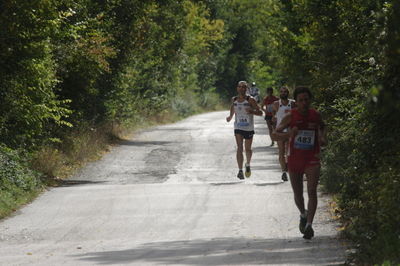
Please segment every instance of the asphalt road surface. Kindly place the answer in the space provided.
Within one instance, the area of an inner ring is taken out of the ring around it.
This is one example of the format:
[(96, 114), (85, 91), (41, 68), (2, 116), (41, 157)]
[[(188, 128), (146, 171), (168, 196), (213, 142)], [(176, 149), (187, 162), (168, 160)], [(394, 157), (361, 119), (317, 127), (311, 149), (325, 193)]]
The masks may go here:
[(268, 147), (270, 141), (264, 121), (261, 117), (256, 118), (256, 133), (253, 146), (252, 176), (242, 182), (236, 178), (237, 171), (232, 121), (229, 125), (224, 119), (229, 112), (214, 112), (195, 116), (176, 123), (143, 130), (108, 153), (99, 161), (89, 164), (62, 186), (51, 189), (7, 219), (0, 221), (0, 265), (242, 265), (341, 265), (345, 259), (345, 246), (337, 237), (336, 224), (330, 220), (327, 210), (327, 197), (321, 198), (314, 226), (316, 237), (309, 241), (304, 240), (298, 229), (299, 214), (294, 204), (290, 184), (281, 182), (276, 147)]

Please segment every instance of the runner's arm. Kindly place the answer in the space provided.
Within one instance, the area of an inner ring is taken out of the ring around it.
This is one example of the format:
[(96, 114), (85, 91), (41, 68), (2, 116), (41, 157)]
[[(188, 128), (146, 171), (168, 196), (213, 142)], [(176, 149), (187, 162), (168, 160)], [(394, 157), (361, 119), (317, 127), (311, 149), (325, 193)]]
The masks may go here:
[(277, 121), (276, 114), (278, 110), (279, 106), (279, 101), (280, 100), (276, 101), (273, 103), (272, 114), (273, 118), (272, 119), (273, 123), (276, 123)]
[(291, 121), (291, 113), (288, 113), (282, 120), (278, 126), (274, 129), (272, 135), (272, 139), (275, 141), (284, 141), (288, 140), (293, 133), (292, 131), (284, 132), (283, 131), (284, 129), (288, 127)]
[(261, 108), (263, 112), (264, 111), (266, 114), (267, 112), (267, 105), (265, 104), (267, 97), (265, 97), (262, 102)]
[(249, 101), (250, 104), (252, 108), (247, 109), (247, 111), (249, 114), (253, 114), (258, 116), (262, 116), (263, 113), (262, 112), (260, 109), (259, 105), (257, 103), (254, 98), (250, 98)]
[(232, 98), (232, 102), (230, 108), (230, 114), (227, 118), (226, 116), (226, 121), (229, 122), (230, 122), (234, 114), (234, 106), (233, 101), (234, 103), (234, 98)]

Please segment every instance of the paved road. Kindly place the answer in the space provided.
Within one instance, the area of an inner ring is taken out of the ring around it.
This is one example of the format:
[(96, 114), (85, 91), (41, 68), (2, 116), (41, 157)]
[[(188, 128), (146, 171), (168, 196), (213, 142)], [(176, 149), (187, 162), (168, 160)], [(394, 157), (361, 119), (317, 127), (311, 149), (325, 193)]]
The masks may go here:
[(338, 241), (334, 223), (330, 221), (326, 208), (326, 197), (321, 200), (314, 227), (317, 236), (311, 241), (305, 241), (298, 231), (298, 214), (293, 202), (290, 184), (281, 182), (275, 147), (265, 147), (269, 142), (264, 123), (261, 117), (256, 119), (256, 135), (254, 140), (253, 173), (250, 179), (239, 181), (236, 177), (235, 149), (232, 125), (225, 122), (226, 112), (215, 112), (191, 117), (178, 123), (156, 127), (140, 132), (114, 149), (100, 160), (87, 166), (78, 174), (66, 182), (64, 186), (50, 189), (31, 204), (23, 208), (13, 216), (0, 222), (0, 265), (7, 265), (250, 265), (254, 264), (277, 265), (338, 265), (344, 261), (344, 246)]

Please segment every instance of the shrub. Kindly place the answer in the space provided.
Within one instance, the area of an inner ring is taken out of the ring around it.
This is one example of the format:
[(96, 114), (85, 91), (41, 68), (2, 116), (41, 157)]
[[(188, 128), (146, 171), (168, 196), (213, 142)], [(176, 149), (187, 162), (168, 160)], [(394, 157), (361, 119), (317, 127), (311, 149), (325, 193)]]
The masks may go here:
[[(359, 247), (357, 259), (362, 263), (380, 263), (384, 261), (399, 263), (400, 237), (400, 210), (398, 206), (400, 199), (400, 168), (397, 161), (399, 156), (400, 143), (399, 145), (400, 124), (394, 112), (381, 108), (377, 105), (360, 100), (353, 103), (351, 107), (346, 107), (348, 115), (337, 116), (331, 127), (331, 142), (324, 154), (324, 164), (321, 182), (328, 191), (338, 193), (338, 203), (345, 226), (345, 234), (357, 243)], [(334, 107), (339, 109), (343, 105), (346, 100), (342, 100)]]
[(28, 168), (28, 162), (19, 153), (0, 144), (0, 214), (0, 218), (5, 217), (19, 205), (25, 203), (31, 199), (32, 195), (34, 195), (39, 191), (42, 186), (42, 182), (38, 173)]

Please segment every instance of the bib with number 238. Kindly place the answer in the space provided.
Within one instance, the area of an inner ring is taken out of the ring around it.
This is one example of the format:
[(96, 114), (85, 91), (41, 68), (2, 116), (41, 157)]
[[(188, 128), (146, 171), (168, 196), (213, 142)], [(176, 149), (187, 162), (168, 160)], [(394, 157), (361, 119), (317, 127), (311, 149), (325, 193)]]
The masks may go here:
[(294, 143), (294, 148), (304, 150), (311, 150), (314, 148), (315, 138), (315, 130), (299, 130), (298, 133), (295, 138)]

